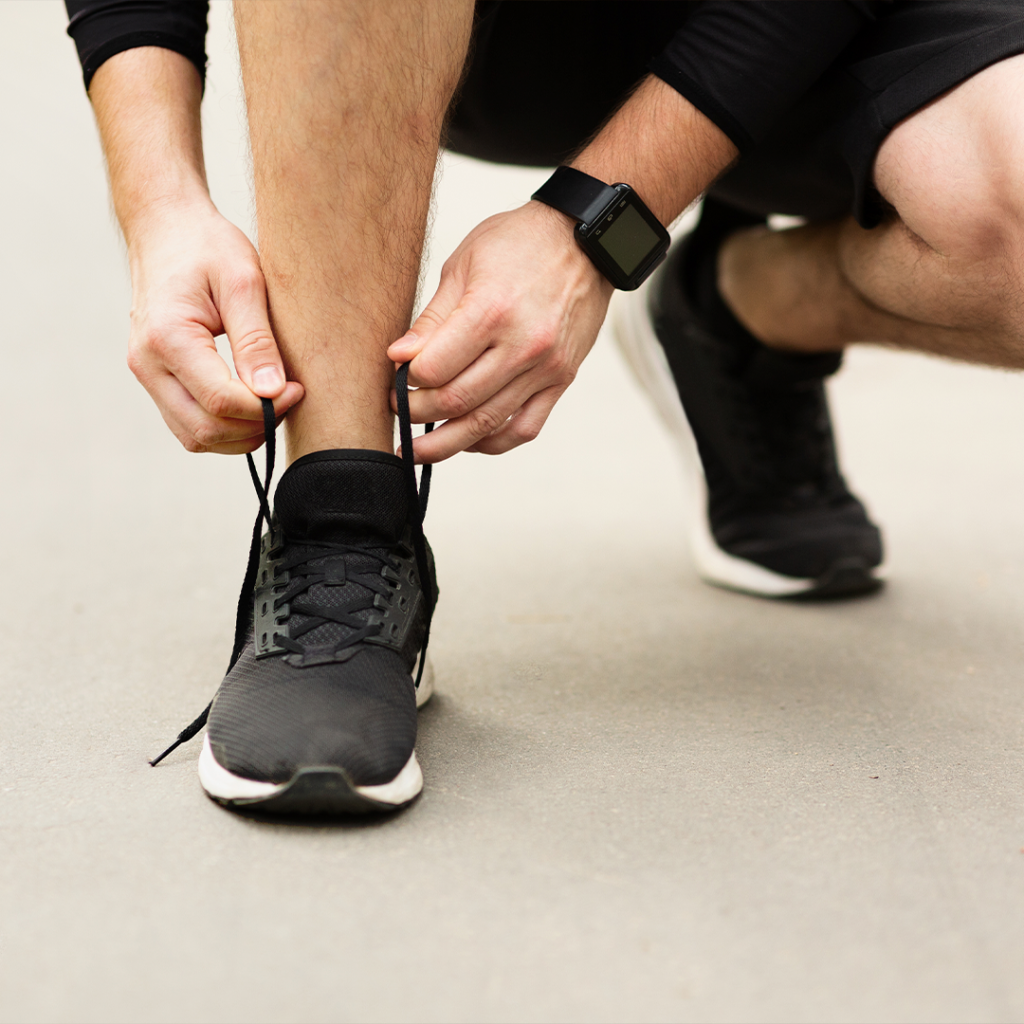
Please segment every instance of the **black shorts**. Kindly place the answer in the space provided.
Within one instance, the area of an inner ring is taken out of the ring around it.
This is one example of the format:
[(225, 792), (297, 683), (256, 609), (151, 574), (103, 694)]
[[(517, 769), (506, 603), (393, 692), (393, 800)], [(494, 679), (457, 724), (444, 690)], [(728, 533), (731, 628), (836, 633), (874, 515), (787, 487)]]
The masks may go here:
[[(873, 182), (874, 157), (886, 135), (901, 120), (987, 66), (1024, 51), (1024, 5), (1018, 0), (906, 0), (887, 5), (874, 23), (868, 23), (812, 88), (776, 123), (771, 132), (714, 185), (708, 194), (754, 214), (784, 213), (823, 221), (852, 213), (865, 228), (878, 223), (884, 208)], [(647, 66), (694, 10), (689, 3), (632, 1), (620, 4), (564, 3), (516, 3), (479, 6), (473, 47), (460, 93), (450, 115), (448, 149), (497, 163), (553, 167), (581, 148), (647, 72)]]

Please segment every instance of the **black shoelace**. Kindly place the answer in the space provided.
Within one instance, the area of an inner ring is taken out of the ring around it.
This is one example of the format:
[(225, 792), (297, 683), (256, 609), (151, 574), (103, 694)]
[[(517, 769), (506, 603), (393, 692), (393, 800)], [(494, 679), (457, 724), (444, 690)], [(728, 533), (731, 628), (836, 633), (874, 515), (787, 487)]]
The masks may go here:
[[(360, 611), (373, 606), (372, 600), (350, 602), (347, 606), (334, 610), (303, 603), (301, 597), (315, 584), (330, 581), (330, 565), (312, 565), (350, 554), (372, 557), (393, 570), (397, 566), (384, 548), (326, 542), (304, 542), (300, 549), (280, 563), (281, 570), (296, 570), (296, 580), (274, 599), (276, 607), (291, 601), (291, 610), (307, 618), (291, 637), (274, 636), (275, 643), (300, 656), (308, 650), (297, 638), (331, 622), (353, 630), (344, 639), (333, 645), (335, 652), (355, 644), (380, 631), (380, 625), (370, 625), (355, 616)], [(412, 538), (417, 570), (427, 607), (426, 623), (415, 686), (419, 687), (423, 674), (432, 617), (436, 599), (429, 570), (423, 525), (429, 494), (431, 466), (425, 464), (417, 486), (408, 395), (408, 363), (399, 368), (396, 377), (398, 416), (403, 466), (412, 518)], [(231, 671), (244, 649), (252, 620), (252, 607), (260, 559), (261, 539), (265, 525), (274, 544), (274, 528), (269, 498), (276, 457), (276, 421), (272, 400), (261, 399), (263, 413), (266, 463), (264, 478), (261, 482), (251, 453), (246, 456), (250, 474), (259, 500), (259, 510), (254, 524), (247, 567), (237, 606), (234, 642), (227, 672)], [(171, 745), (149, 763), (154, 767), (178, 747), (192, 739), (206, 724), (212, 704), (212, 699), (201, 714), (179, 734)], [(355, 578), (369, 592), (384, 593), (384, 577), (357, 573)], [(430, 432), (435, 424), (428, 423), (424, 431)]]
[(826, 497), (846, 488), (838, 472), (834, 443), (825, 395), (821, 380), (793, 384), (787, 388), (755, 396), (762, 446), (776, 466), (776, 490), (780, 498), (797, 501), (802, 494), (806, 501)]

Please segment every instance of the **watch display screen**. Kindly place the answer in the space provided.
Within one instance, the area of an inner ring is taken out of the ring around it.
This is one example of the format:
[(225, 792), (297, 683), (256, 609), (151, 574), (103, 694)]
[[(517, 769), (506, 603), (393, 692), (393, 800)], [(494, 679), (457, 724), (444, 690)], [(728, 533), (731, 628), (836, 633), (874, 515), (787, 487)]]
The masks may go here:
[(641, 263), (661, 241), (658, 235), (647, 223), (640, 213), (629, 204), (617, 212), (612, 222), (602, 229), (599, 235), (596, 233), (590, 237), (605, 251), (627, 276), (632, 275)]

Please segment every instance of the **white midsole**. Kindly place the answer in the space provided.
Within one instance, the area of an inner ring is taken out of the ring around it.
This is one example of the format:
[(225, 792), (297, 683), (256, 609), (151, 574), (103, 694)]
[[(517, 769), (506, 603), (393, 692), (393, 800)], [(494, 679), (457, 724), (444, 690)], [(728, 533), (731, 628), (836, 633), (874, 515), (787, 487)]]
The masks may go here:
[(708, 582), (760, 596), (783, 597), (804, 593), (814, 588), (816, 580), (787, 577), (726, 553), (715, 542), (708, 525), (706, 485), (698, 450), (663, 349), (655, 333), (648, 310), (649, 290), (660, 275), (656, 274), (635, 292), (616, 292), (611, 311), (612, 333), (627, 363), (672, 436), (682, 459), (686, 488), (685, 529), (697, 572)]
[[(200, 782), (206, 792), (214, 798), (231, 801), (266, 799), (285, 789), (289, 783), (279, 784), (248, 779), (234, 774), (217, 762), (207, 734), (200, 756), (198, 767)], [(392, 781), (383, 784), (353, 787), (354, 792), (378, 803), (399, 806), (412, 800), (423, 788), (423, 775), (414, 751), (405, 765)]]
[[(217, 762), (211, 747), (209, 735), (205, 735), (198, 765), (200, 783), (209, 795), (222, 800), (255, 800), (266, 799), (285, 789), (288, 783), (273, 783), (249, 779), (232, 773)], [(352, 787), (355, 792), (379, 803), (398, 806), (412, 800), (423, 788), (423, 776), (414, 751), (404, 767), (391, 782), (377, 785)], [(433, 694), (435, 677), (432, 663), (428, 657), (416, 696), (416, 708), (423, 706)], [(418, 667), (418, 659), (412, 673), (414, 678)]]

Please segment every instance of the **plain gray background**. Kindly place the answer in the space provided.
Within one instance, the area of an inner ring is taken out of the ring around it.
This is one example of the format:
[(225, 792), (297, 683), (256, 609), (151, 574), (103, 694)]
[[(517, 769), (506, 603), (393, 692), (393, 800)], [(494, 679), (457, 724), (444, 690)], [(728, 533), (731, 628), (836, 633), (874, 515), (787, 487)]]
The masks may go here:
[[(229, 815), (202, 796), (195, 774), (196, 741), (153, 771), (145, 764), (207, 703), (223, 672), (255, 503), (242, 460), (184, 453), (124, 364), (130, 298), (121, 244), (110, 216), (101, 158), (61, 4), (51, 0), (0, 4), (0, 306), (3, 324), (0, 760), (0, 1019), (10, 1021), (659, 1020), (1017, 1020), (1024, 1016), (1024, 899), (1021, 624), (1024, 607), (1024, 384), (1018, 376), (870, 349), (853, 351), (832, 389), (848, 475), (886, 529), (892, 584), (878, 598), (816, 606), (770, 603), (711, 589), (696, 580), (681, 537), (681, 477), (671, 447), (605, 336), (537, 442), (499, 459), (464, 455), (437, 469), (428, 528), (438, 556), (442, 596), (432, 641), (440, 692), (420, 719), (425, 796), (396, 819), (330, 827), (268, 825)], [(205, 121), (213, 197), (230, 218), (250, 227), (244, 134), (227, 6), (214, 2)], [(546, 175), (445, 160), (426, 293), (443, 258), (484, 215), (519, 204)]]

